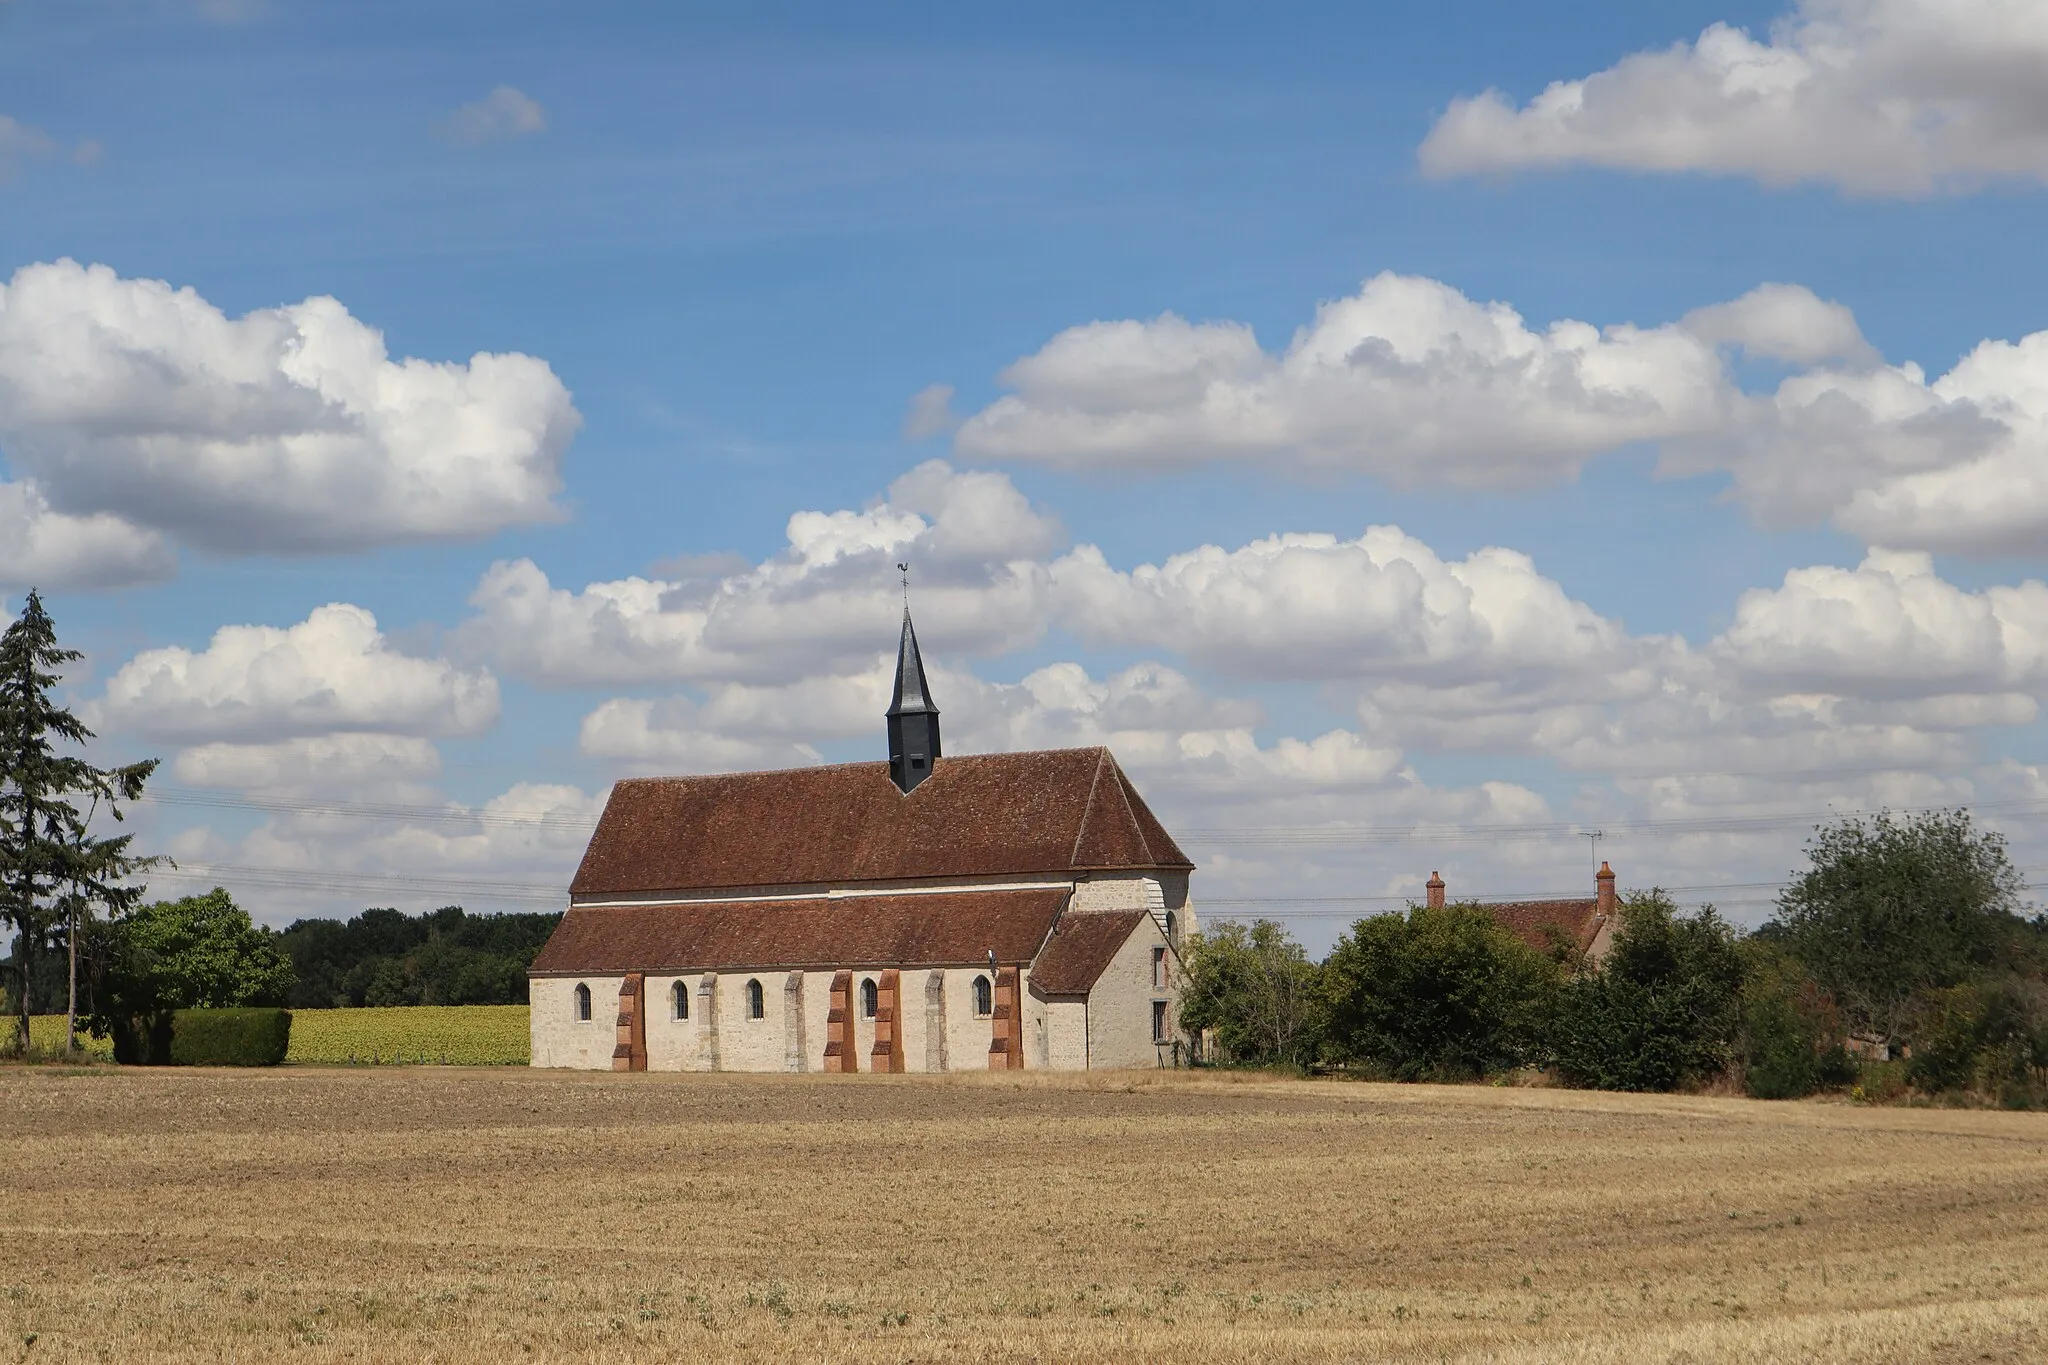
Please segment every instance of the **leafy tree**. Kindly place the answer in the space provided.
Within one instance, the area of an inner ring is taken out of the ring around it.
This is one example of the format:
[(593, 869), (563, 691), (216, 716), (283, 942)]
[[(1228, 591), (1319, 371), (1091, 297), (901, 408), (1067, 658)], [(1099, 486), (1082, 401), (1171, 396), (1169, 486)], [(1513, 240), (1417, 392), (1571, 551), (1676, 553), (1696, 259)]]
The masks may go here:
[(20, 617), (0, 636), (0, 925), (15, 932), (14, 993), (17, 1050), (27, 1050), (30, 1013), (35, 1007), (36, 960), (59, 925), (65, 928), (73, 957), (70, 1008), (74, 1041), (76, 1021), (76, 949), (79, 927), (101, 909), (122, 911), (139, 899), (140, 889), (126, 885), (126, 879), (156, 861), (129, 854), (131, 836), (99, 837), (90, 834), (91, 822), (102, 806), (118, 821), (121, 802), (137, 800), (157, 763), (153, 760), (110, 769), (97, 768), (80, 755), (59, 752), (59, 745), (82, 746), (93, 733), (51, 697), (63, 667), (82, 656), (58, 645), (54, 625), (36, 592), (31, 591)]
[(1519, 1066), (1534, 1055), (1544, 1008), (1556, 985), (1556, 965), (1502, 926), (1481, 906), (1461, 904), (1438, 908), (1418, 907), (1357, 922), (1331, 953), (1323, 968), (1330, 1017), (1329, 1040), (1332, 1053), (1400, 1080), (1461, 1080)]
[(1185, 975), (1180, 1010), (1181, 1027), (1196, 1035), (1211, 1029), (1224, 1056), (1236, 1061), (1301, 1063), (1313, 1056), (1318, 1028), (1317, 967), (1276, 922), (1261, 919), (1249, 927), (1231, 922), (1188, 938), (1184, 951)]
[(1630, 894), (1619, 908), (1619, 923), (1609, 952), (1598, 965), (1582, 967), (1561, 990), (1551, 1028), (1551, 1056), (1568, 1083), (1603, 1089), (1666, 1091), (1722, 1073), (1732, 1061), (1740, 1026), (1743, 965), (1734, 930), (1709, 906), (1692, 916), (1680, 916), (1664, 892)]
[(1960, 985), (1998, 961), (2023, 928), (2015, 912), (2023, 884), (1998, 833), (1976, 831), (1966, 810), (1899, 816), (1886, 811), (1868, 820), (1852, 817), (1818, 829), (1808, 845), (1809, 869), (1782, 892), (1774, 926), (1811, 975), (1840, 1005), (1850, 1031), (1892, 1044), (1907, 1040), (1921, 994)]
[(275, 933), (255, 925), (225, 889), (217, 888), (203, 895), (139, 905), (115, 925), (119, 944), (106, 984), (104, 1009), (94, 1019), (95, 1032), (104, 1034), (127, 1019), (153, 1020), (181, 1008), (214, 1008), (283, 1005), (295, 980), (289, 960), (278, 947)]

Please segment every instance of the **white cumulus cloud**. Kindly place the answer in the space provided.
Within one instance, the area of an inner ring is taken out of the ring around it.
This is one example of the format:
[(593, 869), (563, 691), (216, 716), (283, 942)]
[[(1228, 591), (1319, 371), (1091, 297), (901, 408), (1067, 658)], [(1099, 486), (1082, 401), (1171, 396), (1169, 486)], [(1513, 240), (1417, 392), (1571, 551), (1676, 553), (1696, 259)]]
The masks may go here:
[(49, 590), (114, 587), (169, 578), (176, 572), (175, 557), (164, 538), (105, 513), (70, 515), (53, 511), (34, 483), (0, 481), (0, 585), (43, 588)]
[(1761, 524), (1777, 526), (1829, 522), (1870, 544), (1980, 555), (2037, 553), (2048, 530), (2048, 332), (2035, 332), (2016, 342), (1986, 340), (1941, 377), (1930, 380), (1917, 364), (1823, 367), (1790, 375), (1773, 392), (1744, 399), (1729, 423), (1719, 431), (1676, 439), (1665, 446), (1663, 468), (1678, 474), (1724, 469), (1733, 475), (1735, 495)]
[(203, 652), (173, 646), (145, 651), (119, 668), (90, 710), (95, 726), (199, 745), (213, 740), (263, 744), (348, 731), (420, 736), (476, 734), (494, 725), (500, 708), (496, 680), (486, 671), (461, 669), (445, 660), (408, 657), (391, 648), (369, 611), (338, 602), (313, 610), (305, 621), (287, 628), (247, 625), (221, 627)]
[(1874, 551), (1854, 570), (1823, 566), (1792, 570), (1777, 589), (1756, 589), (1742, 595), (1734, 621), (1713, 647), (1747, 684), (1782, 693), (1821, 693), (1876, 701), (1983, 693), (2040, 693), (2048, 688), (2048, 586), (2037, 580), (1970, 593), (1938, 577), (1927, 554)]
[(1554, 82), (1522, 107), (1497, 90), (1454, 101), (1423, 142), (1418, 157), (1426, 174), (1447, 176), (1573, 165), (1745, 175), (1775, 185), (1824, 180), (1858, 194), (1907, 196), (1973, 188), (1995, 178), (2048, 182), (2048, 10), (2032, 0), (1803, 0), (1761, 40), (1724, 22), (1711, 25), (1693, 42), (1634, 54), (1589, 77)]
[(1851, 309), (1835, 301), (1823, 301), (1803, 286), (1768, 282), (1733, 301), (1693, 310), (1680, 320), (1681, 328), (1710, 343), (1739, 346), (1751, 355), (1796, 364), (1812, 365), (1829, 359), (1873, 363), (1878, 355), (1863, 335)]
[(430, 741), (416, 736), (357, 732), (343, 732), (254, 744), (216, 742), (183, 749), (171, 760), (170, 775), (177, 782), (194, 786), (309, 797), (372, 794), (387, 797), (420, 793), (420, 785), (440, 776), (440, 753)]
[(470, 599), (478, 613), (457, 630), (457, 646), (508, 671), (550, 686), (715, 680), (772, 681), (828, 668), (865, 667), (880, 642), (891, 641), (902, 602), (896, 563), (910, 562), (921, 636), (967, 653), (999, 653), (1029, 642), (1044, 629), (1050, 581), (1045, 561), (1065, 538), (1056, 521), (1032, 508), (1008, 479), (996, 473), (960, 472), (933, 460), (898, 478), (884, 500), (862, 510), (796, 512), (788, 521), (786, 551), (755, 567), (688, 581), (636, 577), (591, 584), (576, 592), (556, 587), (531, 560), (497, 563), (486, 573)]
[(966, 421), (955, 438), (958, 451), (978, 458), (1038, 460), (1067, 466), (1169, 468), (1222, 459), (1283, 457), (1304, 468), (1372, 473), (1398, 486), (1525, 487), (1569, 477), (1590, 457), (1628, 443), (1715, 428), (1733, 395), (1715, 344), (1675, 325), (1646, 328), (1562, 320), (1535, 331), (1506, 303), (1479, 303), (1435, 280), (1381, 273), (1351, 297), (1323, 304), (1280, 355), (1265, 352), (1248, 327), (1232, 322), (1191, 323), (1171, 314), (1149, 321), (1097, 322), (1069, 329), (1002, 372), (1013, 391)]
[(560, 458), (580, 420), (566, 390), (543, 361), (519, 354), (478, 354), (463, 364), (390, 359), (381, 336), (329, 297), (230, 318), (193, 291), (64, 260), (22, 268), (0, 290), (0, 445), (17, 474), (33, 478), (52, 508), (72, 516), (110, 514), (216, 552), (298, 553), (487, 534), (506, 526), (555, 519)]
[(1452, 683), (1580, 676), (1624, 667), (1642, 651), (1621, 626), (1573, 599), (1520, 552), (1489, 547), (1452, 563), (1397, 527), (1373, 527), (1354, 540), (1306, 532), (1268, 537), (1233, 550), (1207, 545), (1125, 573), (1112, 567), (1097, 547), (1083, 546), (1054, 564), (1062, 620), (1089, 641), (1174, 649), (1209, 668), (1241, 676), (1293, 679), (1402, 677)]

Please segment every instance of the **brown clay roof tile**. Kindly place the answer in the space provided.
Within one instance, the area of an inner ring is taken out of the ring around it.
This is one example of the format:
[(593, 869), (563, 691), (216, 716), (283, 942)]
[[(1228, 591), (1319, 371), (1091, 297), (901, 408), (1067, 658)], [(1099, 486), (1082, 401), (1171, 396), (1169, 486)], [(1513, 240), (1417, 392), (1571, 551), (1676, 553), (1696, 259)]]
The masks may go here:
[(1150, 812), (1106, 748), (945, 757), (936, 763), (932, 775), (907, 796), (896, 789), (883, 762), (710, 776), (625, 780), (616, 785), (570, 889), (574, 897), (784, 886), (825, 886), (874, 881), (1118, 869), (1191, 868), (1192, 864)]
[(1501, 926), (1514, 932), (1532, 947), (1547, 952), (1552, 945), (1554, 931), (1582, 952), (1589, 949), (1600, 926), (1597, 899), (1588, 898), (1487, 904), (1483, 906)]
[(1133, 930), (1150, 915), (1143, 910), (1070, 914), (1061, 917), (1044, 949), (1030, 969), (1030, 985), (1039, 992), (1051, 995), (1082, 994), (1088, 993), (1120, 948), (1130, 939)]
[(970, 891), (917, 894), (571, 907), (530, 968), (533, 975), (552, 976), (626, 972), (922, 967), (984, 965), (991, 948), (1003, 963), (1029, 962), (1043, 945), (1069, 894), (1064, 887), (1018, 891)]

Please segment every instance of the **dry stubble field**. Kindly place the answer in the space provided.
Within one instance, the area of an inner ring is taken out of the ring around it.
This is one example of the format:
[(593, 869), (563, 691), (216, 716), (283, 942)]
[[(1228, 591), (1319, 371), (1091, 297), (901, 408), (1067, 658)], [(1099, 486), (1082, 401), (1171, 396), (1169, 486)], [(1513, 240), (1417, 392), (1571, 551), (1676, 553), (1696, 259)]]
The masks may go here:
[(0, 1069), (0, 1232), (10, 1253), (0, 1274), (0, 1361), (990, 1360), (1847, 1361), (2040, 1360), (2048, 1338), (2048, 1119), (2039, 1116), (1517, 1090), (1219, 1080), (1181, 1075), (878, 1077), (618, 1076), (428, 1068), (247, 1072)]

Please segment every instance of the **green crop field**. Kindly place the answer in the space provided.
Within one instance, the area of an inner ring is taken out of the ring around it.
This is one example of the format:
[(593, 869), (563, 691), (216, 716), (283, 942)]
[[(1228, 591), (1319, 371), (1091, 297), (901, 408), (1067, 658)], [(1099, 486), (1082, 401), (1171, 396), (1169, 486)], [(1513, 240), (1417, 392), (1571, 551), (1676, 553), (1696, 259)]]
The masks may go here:
[(524, 1005), (488, 1005), (480, 1006), (425, 1006), (294, 1010), (287, 1063), (370, 1064), (526, 1065), (530, 1057), (529, 1007)]
[[(60, 1053), (66, 1042), (66, 1015), (38, 1015), (31, 1018), (31, 1047), (41, 1054)], [(112, 1043), (110, 1039), (94, 1039), (81, 1028), (80, 1042), (87, 1054), (95, 1059), (112, 1060)], [(11, 1030), (13, 1024), (5, 1024)]]

